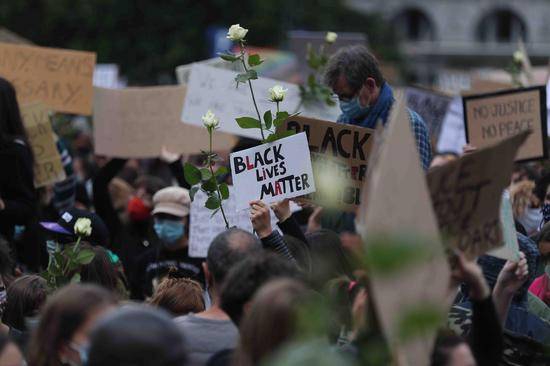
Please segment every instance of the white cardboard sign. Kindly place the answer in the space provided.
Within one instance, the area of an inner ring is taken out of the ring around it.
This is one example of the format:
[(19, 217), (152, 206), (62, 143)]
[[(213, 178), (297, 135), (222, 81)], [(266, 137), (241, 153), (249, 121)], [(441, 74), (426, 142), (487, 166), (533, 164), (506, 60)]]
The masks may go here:
[(304, 195), (315, 192), (315, 185), (306, 133), (301, 133), (267, 144), (236, 152), (230, 155), (232, 177), (236, 192), (237, 204), (237, 209), (243, 209), (249, 206), (249, 202), (258, 199), (268, 203)]
[[(209, 109), (220, 118), (220, 131), (256, 139), (261, 139), (259, 129), (241, 129), (236, 122), (236, 118), (245, 116), (258, 118), (253, 106), (249, 86), (241, 83), (237, 89), (235, 79), (237, 72), (200, 64), (193, 64), (191, 70), (188, 83), (188, 92), (185, 100), (181, 119), (185, 123), (203, 127), (202, 117)], [(269, 88), (279, 84), (288, 90), (284, 100), (280, 105), (281, 110), (285, 110), (292, 113), (297, 109), (300, 102), (299, 88), (295, 85), (267, 78), (252, 80), (256, 101), (262, 117), (264, 112), (268, 110), (276, 111), (275, 103), (269, 101)]]
[[(212, 241), (217, 235), (226, 230), (225, 224), (220, 210), (212, 217), (212, 211), (204, 206), (207, 196), (200, 190), (195, 196), (193, 202), (191, 203), (190, 218), (189, 247), (189, 256), (196, 258), (205, 258)], [(237, 210), (235, 191), (233, 186), (229, 187), (230, 194), (229, 198), (223, 201), (224, 212), (231, 227), (235, 226), (246, 231), (253, 232), (253, 228), (250, 219), (250, 214), (249, 210)], [(277, 218), (271, 210), (271, 223), (273, 230), (277, 229)], [(299, 210), (299, 206), (292, 202), (290, 207), (292, 212)]]

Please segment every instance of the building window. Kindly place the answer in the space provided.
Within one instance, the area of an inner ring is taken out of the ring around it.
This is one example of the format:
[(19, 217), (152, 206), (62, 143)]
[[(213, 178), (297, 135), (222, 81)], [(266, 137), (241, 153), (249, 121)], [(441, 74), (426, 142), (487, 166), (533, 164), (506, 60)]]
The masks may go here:
[(505, 43), (516, 42), (520, 39), (527, 40), (527, 36), (526, 25), (519, 16), (512, 11), (503, 9), (499, 10), (496, 10), (484, 16), (481, 20), (478, 27), (478, 40), (485, 42), (494, 42)]
[(401, 12), (395, 17), (393, 22), (398, 36), (402, 39), (408, 41), (433, 41), (435, 38), (434, 28), (430, 19), (426, 16), (424, 12), (418, 9), (408, 9)]

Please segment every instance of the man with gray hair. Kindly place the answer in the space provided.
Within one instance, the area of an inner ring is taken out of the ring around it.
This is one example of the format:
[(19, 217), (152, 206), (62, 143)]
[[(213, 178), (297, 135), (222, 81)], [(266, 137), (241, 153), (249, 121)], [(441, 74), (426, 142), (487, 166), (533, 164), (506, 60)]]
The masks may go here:
[[(376, 58), (363, 46), (358, 45), (339, 49), (329, 60), (325, 72), (325, 82), (338, 97), (342, 113), (338, 119), (338, 123), (346, 123), (368, 128), (375, 128), (380, 119), (385, 126), (394, 100), (392, 89), (385, 80), (379, 68)], [(432, 154), (430, 140), (427, 128), (421, 117), (415, 112), (409, 109), (409, 118), (423, 167), (426, 171), (430, 165)]]

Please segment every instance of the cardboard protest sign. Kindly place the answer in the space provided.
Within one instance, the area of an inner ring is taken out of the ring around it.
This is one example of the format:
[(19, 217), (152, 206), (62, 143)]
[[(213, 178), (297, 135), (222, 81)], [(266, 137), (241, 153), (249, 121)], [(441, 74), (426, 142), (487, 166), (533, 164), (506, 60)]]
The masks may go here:
[[(368, 183), (364, 190), (362, 202), (357, 216), (357, 227), (363, 238), (364, 242), (373, 302), (386, 339), (399, 365), (428, 365), (437, 328), (444, 323), (448, 306), (447, 300), (448, 284), (450, 272), (439, 234), (435, 215), (431, 206), (427, 187), (403, 100), (397, 100), (392, 109), (392, 113), (386, 129), (378, 131), (369, 163)], [(412, 326), (413, 319), (430, 319), (425, 323)]]
[(529, 132), (525, 131), (493, 145), (463, 156), (456, 160), (430, 170), (427, 176), (433, 206), (437, 216), (440, 229), (444, 235), (448, 236), (450, 245), (465, 253), (466, 257), (473, 259), (491, 249), (502, 246), (503, 241), (500, 223), (500, 207), (502, 190), (510, 184), (513, 162), (518, 150), (527, 139)]
[(236, 191), (237, 209), (242, 209), (248, 207), (250, 201), (258, 199), (268, 203), (305, 195), (315, 192), (315, 186), (306, 134), (300, 133), (271, 143), (236, 152), (230, 155), (232, 179)]
[(320, 204), (348, 211), (354, 212), (360, 203), (361, 191), (367, 172), (367, 161), (372, 143), (371, 137), (374, 130), (345, 124), (341, 124), (296, 116), (286, 120), (280, 130), (293, 130), (297, 133), (305, 132), (308, 140), (317, 191), (309, 196), (308, 198)]
[(0, 43), (0, 75), (13, 83), (16, 89), (18, 101), (22, 104), (32, 102), (40, 101), (54, 111), (86, 115), (90, 115), (92, 110), (93, 89), (92, 80), (96, 58), (96, 53), (13, 44)]
[(407, 87), (405, 90), (406, 101), (408, 107), (419, 114), (425, 122), (429, 132), (433, 145), (436, 145), (441, 131), (442, 124), (450, 104), (452, 100), (451, 96), (436, 92), (431, 90), (419, 88)]
[[(217, 235), (226, 230), (225, 224), (220, 210), (212, 216), (212, 210), (208, 209), (204, 206), (207, 196), (202, 191), (198, 191), (191, 204), (190, 217), (189, 242), (189, 257), (205, 258), (209, 247), (212, 241)], [(235, 194), (234, 186), (229, 186), (229, 190), (230, 194), (228, 199), (223, 201), (224, 211), (230, 226), (234, 226), (252, 233), (253, 229), (250, 219), (250, 210), (237, 210), (237, 200)], [(274, 213), (271, 211), (271, 223), (273, 230), (277, 229), (277, 219)], [(297, 205), (290, 202), (292, 212), (296, 211), (300, 209)]]
[(463, 103), (467, 141), (472, 145), (478, 148), (487, 146), (524, 131), (533, 131), (526, 142), (519, 150), (515, 161), (525, 161), (547, 158), (547, 130), (546, 87), (530, 87), (532, 88), (516, 89), (486, 94), (467, 96), (463, 98)]
[(41, 103), (34, 103), (21, 106), (21, 113), (29, 141), (31, 147), (34, 155), (34, 184), (37, 188), (61, 181), (66, 179), (66, 174), (61, 161), (61, 157), (57, 148), (54, 134), (49, 117), (49, 110)]
[[(208, 145), (209, 137), (206, 128), (186, 125), (180, 122), (181, 110), (186, 91), (184, 86), (164, 86), (158, 87), (115, 89), (96, 88), (94, 102), (94, 137), (96, 153), (109, 156), (126, 158), (131, 157), (143, 158), (160, 156), (163, 146), (169, 151), (175, 153), (198, 153)], [(220, 132), (216, 132), (213, 141), (215, 150), (230, 150), (235, 142), (235, 138)]]
[[(194, 64), (191, 69), (188, 85), (188, 94), (185, 100), (181, 120), (188, 124), (202, 126), (201, 116), (209, 109), (220, 118), (220, 131), (256, 139), (260, 139), (259, 129), (241, 129), (234, 118), (246, 116), (257, 118), (252, 102), (249, 87), (241, 83), (237, 89), (235, 80), (236, 72), (199, 64)], [(283, 110), (295, 111), (300, 101), (298, 89), (295, 85), (265, 78), (253, 80), (259, 111), (265, 111), (271, 109), (275, 110), (275, 105), (268, 100), (268, 89), (277, 84), (288, 90), (284, 102), (280, 105)]]
[(502, 196), (500, 211), (500, 221), (502, 229), (503, 241), (503, 246), (488, 252), (489, 255), (506, 260), (517, 261), (520, 259), (519, 252), (519, 248), (513, 213), (509, 192), (505, 190)]

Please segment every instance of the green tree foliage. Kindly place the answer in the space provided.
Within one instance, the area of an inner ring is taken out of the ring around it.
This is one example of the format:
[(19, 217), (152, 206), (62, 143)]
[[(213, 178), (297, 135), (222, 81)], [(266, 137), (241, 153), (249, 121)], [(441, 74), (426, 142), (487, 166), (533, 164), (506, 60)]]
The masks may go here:
[(121, 73), (129, 78), (129, 84), (158, 84), (173, 82), (175, 66), (203, 59), (209, 56), (205, 30), (210, 26), (219, 26), (225, 28), (234, 23), (239, 23), (254, 31), (248, 40), (251, 45), (278, 47), (284, 45), (286, 31), (294, 29), (346, 31), (365, 32), (376, 52), (385, 59), (395, 56), (391, 33), (377, 16), (365, 16), (344, 7), (344, 0), (241, 0), (237, 2), (226, 0), (166, 0), (153, 2), (149, 0), (88, 0), (84, 1), (64, 0), (12, 0), (0, 2), (0, 25), (15, 32), (39, 45), (96, 51), (99, 63), (117, 63), (121, 68)]

